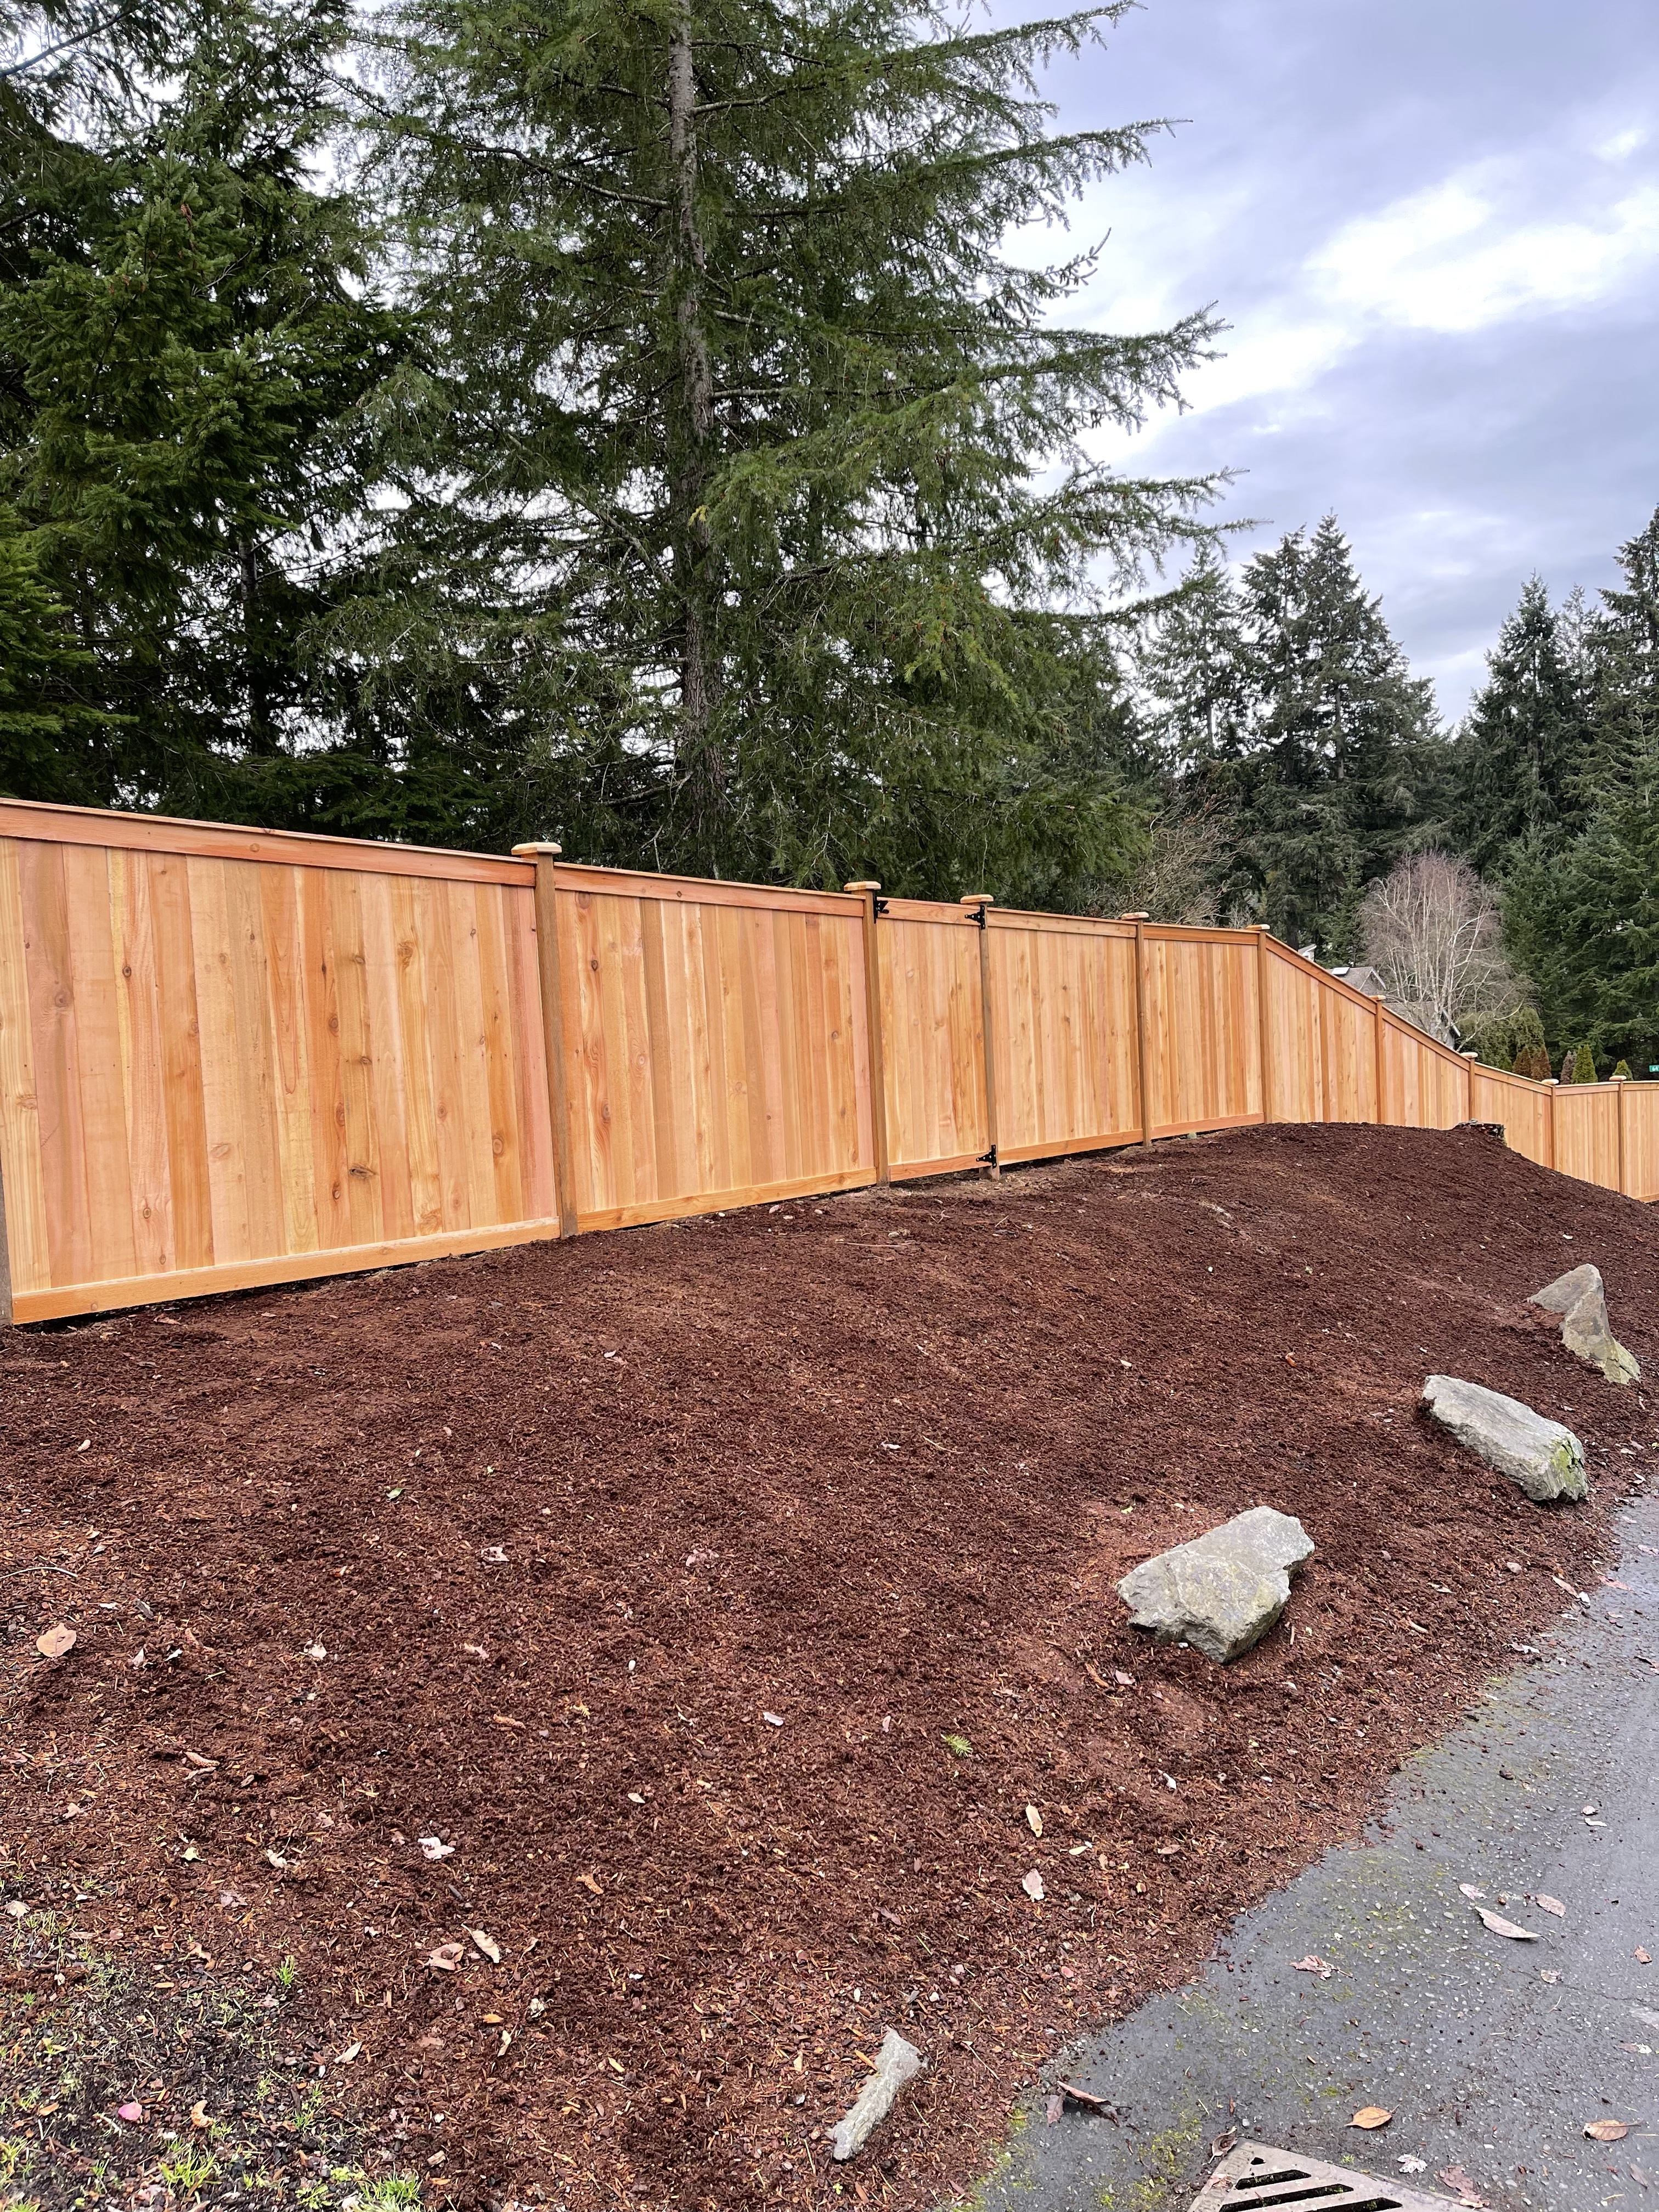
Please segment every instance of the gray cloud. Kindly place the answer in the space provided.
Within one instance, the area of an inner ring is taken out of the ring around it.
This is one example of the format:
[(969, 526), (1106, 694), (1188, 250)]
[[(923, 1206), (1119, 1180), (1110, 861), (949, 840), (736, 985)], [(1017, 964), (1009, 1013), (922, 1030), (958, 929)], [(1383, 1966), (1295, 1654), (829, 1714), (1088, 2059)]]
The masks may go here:
[(1512, 0), (1150, 0), (1112, 32), (1107, 49), (1054, 73), (1062, 127), (1164, 116), (1191, 118), (1155, 145), (1154, 166), (1099, 187), (1073, 228), (1111, 231), (1081, 315), (1103, 326), (1143, 328), (1211, 300), (1231, 325), (1222, 360), (1190, 381), (1190, 413), (1161, 418), (1115, 459), (1182, 473), (1230, 465), (1243, 471), (1229, 511), (1263, 519), (1240, 550), (1334, 510), (1419, 671), (1436, 677), (1447, 712), (1461, 712), (1503, 617), (1534, 568), (1558, 591), (1613, 580), (1613, 552), (1659, 505), (1659, 11), (1650, 0), (1577, 0), (1573, 9)]

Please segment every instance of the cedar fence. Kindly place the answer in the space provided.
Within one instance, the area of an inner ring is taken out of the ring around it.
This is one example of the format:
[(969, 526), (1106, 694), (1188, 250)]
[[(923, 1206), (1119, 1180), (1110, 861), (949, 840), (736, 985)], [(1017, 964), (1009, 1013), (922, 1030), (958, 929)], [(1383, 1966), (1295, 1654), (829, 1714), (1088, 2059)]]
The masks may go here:
[(1645, 1200), (1659, 1194), (1659, 1084), (1537, 1085), (1455, 1054), (1258, 929), (1240, 932), (1006, 911), (978, 896), (953, 905), (885, 897), (870, 883), (830, 895), (568, 865), (554, 846), (522, 847), (509, 859), (0, 801), (0, 1296), (8, 1318), (24, 1322), (340, 1273), (915, 1177), (1267, 1121), (1348, 1121), (1443, 1128), (1464, 1120), (1498, 1121), (1528, 1158)]

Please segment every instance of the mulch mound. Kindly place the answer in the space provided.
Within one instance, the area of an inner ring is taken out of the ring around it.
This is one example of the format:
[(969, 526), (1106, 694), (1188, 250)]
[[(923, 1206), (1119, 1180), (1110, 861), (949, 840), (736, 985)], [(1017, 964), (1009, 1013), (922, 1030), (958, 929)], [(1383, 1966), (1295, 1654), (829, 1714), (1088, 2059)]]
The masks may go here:
[[(931, 2069), (841, 2184), (855, 2201), (921, 2208), (974, 2174), (1014, 2099), (1060, 2043), (1191, 1975), (1228, 1919), (1362, 1823), (1407, 1751), (1431, 1739), (1602, 1558), (1611, 1505), (1656, 1443), (1645, 1403), (1577, 1364), (1523, 1306), (1527, 1292), (1582, 1259), (1601, 1266), (1618, 1332), (1650, 1368), (1659, 1360), (1659, 1222), (1635, 1203), (1536, 1169), (1481, 1134), (1285, 1127), (971, 1180), (914, 1185), (12, 1336), (0, 1345), (0, 1482), (9, 1528), (0, 1802), (4, 1894), (91, 1922), (107, 1941), (233, 1978), (297, 1961), (312, 2059), (398, 2161), (455, 2200), (732, 2209), (830, 2201), (827, 2137), (889, 2022), (921, 2046)], [(1279, 1627), (1231, 1668), (1136, 1638), (1112, 1587), (1132, 1563), (1255, 1503), (1300, 1515), (1317, 1545)], [(1507, 1390), (1570, 1422), (1590, 1447), (1591, 1504), (1540, 1510), (1452, 1445), (1417, 1409), (1425, 1372), (1439, 1368)], [(79, 1635), (67, 1658), (38, 1659), (33, 1639), (60, 1619)]]

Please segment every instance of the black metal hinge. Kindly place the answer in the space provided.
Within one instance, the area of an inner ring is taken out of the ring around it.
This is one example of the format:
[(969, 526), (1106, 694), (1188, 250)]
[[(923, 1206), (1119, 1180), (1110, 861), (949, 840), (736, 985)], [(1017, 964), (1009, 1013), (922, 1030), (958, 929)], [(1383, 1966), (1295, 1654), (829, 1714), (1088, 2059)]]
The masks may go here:
[(981, 902), (976, 906), (974, 910), (976, 927), (983, 932), (987, 927), (987, 906)]
[(994, 1143), (987, 1152), (978, 1157), (978, 1164), (983, 1164), (994, 1168), (1000, 1165), (998, 1146)]
[(887, 914), (889, 903), (888, 899), (876, 894), (872, 898), (872, 912), (875, 918), (879, 919)]

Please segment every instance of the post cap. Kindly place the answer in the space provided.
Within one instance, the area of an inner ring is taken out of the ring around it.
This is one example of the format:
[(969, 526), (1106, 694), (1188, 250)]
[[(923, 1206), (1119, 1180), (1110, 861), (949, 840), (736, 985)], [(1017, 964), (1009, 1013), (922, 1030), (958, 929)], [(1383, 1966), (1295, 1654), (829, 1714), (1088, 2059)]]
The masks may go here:
[(1121, 914), (1117, 918), (1121, 921), (1143, 921), (1151, 918), (1150, 910), (1131, 910)]
[(513, 856), (532, 858), (541, 856), (556, 857), (562, 854), (562, 846), (550, 842), (533, 842), (514, 845), (511, 849)]
[(842, 887), (847, 893), (878, 892), (881, 887), (880, 881), (874, 879), (860, 879), (846, 883)]
[(1478, 1060), (1480, 1056), (1478, 1049), (1465, 1049), (1460, 1055), (1471, 1060)]
[(989, 906), (995, 903), (993, 895), (975, 893), (963, 895), (959, 902), (965, 905)]

